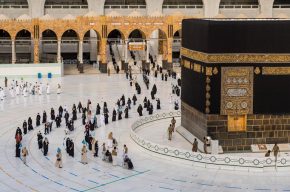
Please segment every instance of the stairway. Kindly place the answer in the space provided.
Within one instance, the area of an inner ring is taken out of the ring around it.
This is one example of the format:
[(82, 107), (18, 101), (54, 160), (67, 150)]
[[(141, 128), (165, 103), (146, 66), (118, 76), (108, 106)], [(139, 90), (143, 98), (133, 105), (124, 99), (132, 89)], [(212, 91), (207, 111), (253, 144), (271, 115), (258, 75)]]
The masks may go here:
[[(81, 74), (78, 70), (76, 64), (64, 64), (64, 75), (77, 75)], [(100, 74), (100, 73), (99, 69), (95, 68), (93, 65), (89, 64), (83, 64), (84, 69), (84, 73), (82, 74)]]
[(64, 64), (64, 75), (75, 75), (80, 74), (77, 68), (77, 65), (75, 64)]
[(85, 64), (83, 65), (84, 67), (84, 74), (100, 74), (100, 73), (99, 69), (95, 68), (93, 65), (89, 64)]

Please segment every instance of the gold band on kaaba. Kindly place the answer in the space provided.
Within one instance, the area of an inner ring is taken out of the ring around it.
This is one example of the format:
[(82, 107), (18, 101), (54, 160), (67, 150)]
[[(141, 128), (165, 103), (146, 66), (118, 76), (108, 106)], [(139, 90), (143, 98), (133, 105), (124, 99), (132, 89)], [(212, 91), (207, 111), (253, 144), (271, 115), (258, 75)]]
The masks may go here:
[(208, 63), (290, 63), (290, 54), (264, 54), (244, 53), (233, 54), (228, 53), (220, 54), (210, 54), (196, 51), (187, 49), (187, 48), (182, 47), (180, 52), (182, 56), (198, 61)]

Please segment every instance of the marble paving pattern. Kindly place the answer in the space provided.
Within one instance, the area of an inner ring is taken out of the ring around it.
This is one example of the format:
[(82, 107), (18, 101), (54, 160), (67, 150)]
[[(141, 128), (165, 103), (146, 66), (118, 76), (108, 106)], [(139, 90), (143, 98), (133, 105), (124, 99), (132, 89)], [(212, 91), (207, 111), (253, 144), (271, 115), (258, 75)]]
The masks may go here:
[[(135, 89), (130, 86), (124, 75), (113, 75), (109, 77), (103, 74), (98, 75), (88, 75), (68, 76), (51, 80), (52, 94), (48, 95), (24, 97), (20, 96), (14, 99), (8, 97), (5, 101), (0, 103), (0, 192), (19, 191), (23, 192), (30, 191), (88, 191), (123, 192), (132, 191), (136, 192), (161, 191), (244, 191), (290, 191), (290, 175), (289, 171), (269, 172), (244, 172), (210, 169), (195, 167), (180, 160), (172, 160), (157, 156), (143, 150), (131, 140), (129, 134), (131, 124), (139, 118), (135, 106), (129, 113), (130, 118), (111, 123), (111, 113), (115, 102), (124, 93), (126, 98), (135, 94)], [(14, 136), (17, 126), (22, 126), (23, 120), (31, 116), (35, 126), (35, 117), (38, 112), (42, 115), (43, 110), (47, 111), (48, 117), (51, 106), (57, 109), (59, 105), (67, 105), (70, 110), (73, 103), (77, 104), (80, 100), (84, 103), (91, 98), (93, 110), (98, 102), (102, 105), (102, 101), (107, 101), (110, 114), (110, 124), (99, 128), (95, 132), (95, 136), (99, 141), (99, 147), (106, 139), (108, 134), (111, 130), (121, 146), (127, 143), (130, 157), (135, 166), (135, 170), (127, 170), (120, 166), (113, 166), (88, 153), (89, 162), (86, 166), (80, 163), (80, 159), (84, 128), (81, 124), (81, 114), (78, 114), (78, 119), (75, 124), (76, 130), (68, 136), (75, 141), (75, 157), (71, 158), (65, 153), (64, 142), (65, 137), (63, 123), (61, 128), (55, 128), (55, 123), (52, 133), (47, 136), (50, 142), (48, 156), (44, 157), (38, 149), (36, 135), (39, 130), (44, 131), (43, 125), (24, 136), (23, 143), (28, 149), (27, 165), (23, 164), (21, 160), (15, 157), (15, 143)], [(156, 82), (158, 88), (157, 97), (161, 98), (162, 110), (158, 112), (166, 112), (173, 109), (173, 104), (170, 103), (171, 82), (157, 81), (151, 76), (151, 82)], [(158, 135), (161, 136), (160, 141), (165, 145), (167, 141), (163, 131), (168, 127), (167, 122), (157, 122), (154, 127), (157, 134), (151, 139), (158, 141)], [(59, 146), (62, 150), (64, 169), (59, 169), (54, 166), (56, 150)], [(137, 103), (143, 102), (144, 95), (149, 96), (151, 89), (146, 90), (142, 77), (138, 75), (138, 80), (142, 88), (142, 96), (138, 97)], [(192, 147), (183, 138), (176, 136), (174, 145), (181, 147)], [(57, 83), (61, 83), (63, 94), (55, 95)], [(148, 129), (139, 130), (146, 137)], [(35, 81), (35, 79), (28, 79), (28, 81)], [(150, 126), (149, 130), (155, 131)], [(3, 80), (0, 84), (3, 86)]]

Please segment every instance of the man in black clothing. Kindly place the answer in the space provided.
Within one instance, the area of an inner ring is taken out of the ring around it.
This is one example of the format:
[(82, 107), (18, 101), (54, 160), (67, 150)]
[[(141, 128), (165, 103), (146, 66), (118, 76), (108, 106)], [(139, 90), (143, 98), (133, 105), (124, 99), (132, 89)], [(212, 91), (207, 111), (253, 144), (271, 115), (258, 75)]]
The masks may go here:
[(136, 105), (137, 98), (135, 94), (134, 94), (132, 99), (133, 101), (133, 105)]
[(94, 156), (94, 157), (98, 157), (98, 149), (99, 149), (98, 145), (98, 141), (96, 139), (94, 146), (95, 151)]
[(55, 120), (56, 124), (56, 127), (59, 128), (61, 124), (61, 119), (59, 115), (55, 117), (57, 118)]
[(62, 106), (60, 106), (59, 109), (58, 108), (60, 118), (62, 118), (63, 110)]
[(141, 103), (137, 109), (138, 114), (139, 112), (139, 116), (142, 116), (142, 113), (143, 109)]
[(36, 125), (37, 127), (40, 126), (40, 120), (41, 118), (39, 112), (36, 117)]

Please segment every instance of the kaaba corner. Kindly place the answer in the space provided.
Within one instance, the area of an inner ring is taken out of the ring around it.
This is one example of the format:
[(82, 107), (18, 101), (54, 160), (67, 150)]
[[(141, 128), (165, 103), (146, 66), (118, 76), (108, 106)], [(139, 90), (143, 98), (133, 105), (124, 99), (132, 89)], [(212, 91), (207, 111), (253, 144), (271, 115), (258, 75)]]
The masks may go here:
[(213, 139), (218, 140), (224, 151), (247, 151), (251, 149), (251, 145), (257, 144), (290, 143), (290, 24), (290, 20), (264, 19), (185, 19), (182, 23), (182, 93), (181, 97), (182, 103), (182, 126), (202, 141), (205, 136), (209, 136)]

